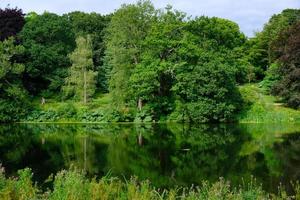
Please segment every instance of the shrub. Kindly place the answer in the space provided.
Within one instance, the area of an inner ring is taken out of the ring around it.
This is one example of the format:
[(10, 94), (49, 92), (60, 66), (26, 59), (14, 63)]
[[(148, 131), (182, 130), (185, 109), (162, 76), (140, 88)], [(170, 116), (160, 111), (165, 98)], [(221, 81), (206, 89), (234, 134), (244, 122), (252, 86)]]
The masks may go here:
[(44, 122), (51, 122), (59, 120), (60, 118), (56, 111), (52, 110), (35, 110), (31, 112), (30, 112), (25, 119), (25, 121)]
[(166, 199), (173, 200), (177, 199), (186, 200), (184, 199), (197, 200), (236, 199), (236, 200), (245, 199), (253, 200), (256, 199), (298, 199), (300, 195), (300, 186), (298, 182), (293, 183), (295, 195), (290, 197), (285, 190), (280, 188), (278, 195), (265, 193), (262, 189), (253, 179), (249, 182), (237, 187), (232, 187), (228, 181), (226, 181), (222, 178), (218, 181), (214, 183), (204, 182), (201, 185), (188, 188), (184, 188), (176, 187), (172, 189), (157, 189), (148, 181), (138, 181), (138, 179), (134, 177), (124, 183), (119, 178), (112, 178), (104, 177), (98, 180), (95, 179), (89, 180), (82, 171), (76, 169), (64, 170), (60, 172), (55, 176), (53, 184), (53, 189), (42, 192), (37, 185), (32, 183), (32, 173), (30, 169), (27, 168), (18, 172), (18, 178), (5, 178), (3, 169), (0, 170), (0, 199), (6, 199), (27, 200), (31, 199), (64, 200), (99, 200), (97, 199), (113, 200), (117, 199), (162, 200)]
[(98, 109), (93, 111), (90, 111), (85, 108), (84, 109), (80, 109), (77, 114), (77, 120), (84, 122), (103, 122), (105, 121), (104, 116), (105, 118), (104, 114), (104, 111), (102, 109)]
[(70, 103), (66, 103), (68, 104), (63, 104), (59, 106), (57, 110), (57, 114), (62, 118), (74, 118), (76, 116), (77, 112), (77, 111), (74, 105)]
[(90, 199), (89, 196), (90, 191), (89, 190), (89, 183), (82, 173), (78, 171), (74, 170), (67, 171), (63, 170), (57, 174), (54, 181), (54, 185), (53, 192), (49, 195), (49, 200), (77, 200)]

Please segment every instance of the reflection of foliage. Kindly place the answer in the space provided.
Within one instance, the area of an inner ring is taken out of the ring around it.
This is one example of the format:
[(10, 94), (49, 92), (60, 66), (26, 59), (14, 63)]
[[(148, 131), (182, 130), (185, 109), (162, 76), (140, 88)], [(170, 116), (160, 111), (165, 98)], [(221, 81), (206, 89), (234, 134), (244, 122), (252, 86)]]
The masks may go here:
[(300, 146), (297, 137), (279, 139), (275, 133), (282, 133), (293, 130), (283, 130), (281, 126), (266, 127), (262, 125), (208, 125), (190, 126), (182, 124), (137, 125), (127, 124), (120, 125), (116, 124), (34, 124), (20, 125), (1, 125), (0, 130), (0, 159), (9, 174), (15, 174), (18, 168), (30, 167), (40, 180), (45, 180), (50, 174), (72, 165), (81, 169), (85, 169), (88, 174), (102, 176), (110, 172), (115, 176), (123, 176), (127, 178), (134, 175), (142, 179), (149, 179), (155, 185), (159, 187), (168, 187), (175, 184), (182, 185), (200, 184), (203, 180), (216, 181), (221, 175), (235, 184), (241, 184), (241, 176), (246, 181), (251, 180), (251, 175), (257, 177), (259, 182), (263, 183), (268, 187), (279, 182), (279, 176), (287, 174), (290, 180), (299, 177), (296, 170)]
[(136, 128), (133, 134), (126, 134), (126, 137), (120, 136), (113, 141), (112, 145), (113, 147), (108, 150), (113, 154), (109, 156), (113, 171), (117, 173), (123, 173), (129, 176), (133, 174), (142, 179), (150, 179), (156, 186), (170, 186), (175, 182), (181, 185), (195, 183), (199, 183), (204, 179), (216, 180), (218, 177), (226, 175), (228, 170), (234, 165), (241, 145), (241, 139), (237, 129), (219, 126), (214, 127), (205, 125), (198, 127), (189, 128), (178, 126), (171, 126), (171, 129), (164, 125), (158, 125), (151, 128)]
[(295, 132), (295, 134), (293, 134), (286, 138), (283, 143), (276, 143), (274, 146), (276, 157), (277, 155), (276, 159), (281, 161), (282, 164), (281, 169), (283, 170), (284, 178), (282, 175), (280, 180), (284, 185), (288, 185), (290, 180), (299, 180), (300, 178), (300, 170), (299, 172), (300, 166), (300, 139), (299, 132)]

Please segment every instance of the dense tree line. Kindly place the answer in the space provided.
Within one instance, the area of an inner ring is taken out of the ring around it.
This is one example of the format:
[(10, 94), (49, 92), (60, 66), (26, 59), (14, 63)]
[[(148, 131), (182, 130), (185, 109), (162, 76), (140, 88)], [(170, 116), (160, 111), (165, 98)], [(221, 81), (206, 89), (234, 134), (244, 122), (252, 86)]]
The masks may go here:
[(165, 9), (156, 9), (150, 1), (143, 0), (133, 4), (123, 5), (111, 15), (103, 15), (95, 13), (72, 12), (62, 15), (46, 12), (42, 14), (31, 13), (25, 14), (19, 8), (10, 8), (0, 9), (0, 61), (1, 65), (0, 82), (0, 121), (10, 121), (17, 120), (32, 109), (29, 102), (36, 97), (51, 99), (58, 101), (72, 100), (86, 103), (90, 102), (95, 94), (109, 92), (112, 98), (112, 110), (121, 115), (131, 115), (130, 120), (143, 121), (173, 120), (177, 121), (206, 122), (234, 121), (234, 116), (242, 108), (242, 102), (237, 85), (246, 83), (262, 81), (262, 86), (269, 92), (280, 97), (284, 103), (294, 108), (300, 108), (299, 60), (300, 10), (287, 9), (280, 14), (274, 15), (261, 31), (253, 38), (247, 38), (239, 29), (237, 23), (224, 19), (204, 16), (192, 18), (168, 5)]
[(260, 46), (259, 49), (257, 46), (253, 47), (254, 51), (259, 51), (264, 53), (254, 58), (260, 62), (266, 64), (261, 64), (261, 66), (265, 66), (265, 77), (262, 83), (271, 94), (281, 97), (283, 103), (285, 103), (289, 106), (295, 108), (300, 108), (300, 78), (299, 74), (300, 66), (299, 57), (300, 43), (300, 9), (285, 9), (282, 13), (273, 16), (265, 26), (262, 32), (257, 34), (256, 40)]

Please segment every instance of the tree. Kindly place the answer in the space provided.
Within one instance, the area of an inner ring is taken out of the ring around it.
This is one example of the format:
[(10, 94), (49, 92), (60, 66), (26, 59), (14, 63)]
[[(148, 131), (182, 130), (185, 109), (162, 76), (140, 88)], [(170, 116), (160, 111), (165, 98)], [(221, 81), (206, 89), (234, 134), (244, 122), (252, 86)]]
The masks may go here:
[(14, 9), (10, 8), (6, 8), (4, 9), (0, 9), (0, 41), (3, 41), (9, 37), (14, 36), (21, 31), (25, 23), (24, 14), (21, 9), (15, 8)]
[(233, 115), (239, 105), (240, 99), (239, 94), (235, 85), (235, 77), (237, 62), (233, 58), (234, 49), (242, 45), (245, 40), (244, 36), (239, 30), (238, 26), (234, 23), (224, 19), (203, 17), (186, 22), (186, 14), (173, 10), (169, 6), (163, 13), (162, 11), (153, 24), (143, 43), (143, 51), (141, 55), (141, 63), (136, 66), (132, 73), (129, 83), (131, 94), (135, 101), (139, 98), (143, 99), (144, 104), (150, 106), (153, 113), (149, 113), (156, 119), (173, 113), (186, 114), (187, 118), (183, 119), (172, 114), (174, 120), (187, 120), (195, 122), (209, 122), (233, 120)]
[(296, 108), (300, 108), (300, 21), (294, 25), (286, 30), (282, 31), (278, 37), (278, 40), (273, 42), (273, 52), (279, 63), (278, 72), (280, 76), (280, 80), (274, 85), (273, 90), (273, 94), (277, 95), (283, 98), (284, 101), (291, 107)]
[(171, 7), (167, 7), (165, 11), (161, 11), (158, 15), (156, 20), (153, 23), (145, 39), (142, 44), (143, 50), (140, 57), (141, 63), (136, 66), (134, 70), (132, 70), (132, 74), (129, 81), (130, 95), (133, 102), (142, 101), (144, 105), (147, 105), (151, 107), (152, 113), (148, 113), (157, 120), (161, 116), (167, 116), (172, 110), (174, 105), (173, 104), (174, 96), (171, 90), (175, 79), (174, 68), (175, 64), (180, 62), (181, 57), (178, 56), (178, 51), (182, 50), (181, 45), (186, 23), (184, 21), (186, 14), (178, 11), (174, 11)]
[(177, 112), (184, 114), (180, 120), (195, 122), (211, 122), (230, 121), (234, 121), (234, 114), (241, 102), (241, 98), (239, 93), (235, 84), (234, 75), (230, 70), (230, 66), (222, 63), (215, 58), (212, 61), (192, 66), (183, 65), (178, 67), (176, 74), (176, 83), (172, 88), (176, 94), (180, 97), (180, 101), (184, 104)]
[(275, 62), (276, 58), (273, 54), (272, 47), (273, 43), (278, 40), (279, 33), (291, 26), (300, 20), (300, 9), (285, 9), (279, 14), (274, 15), (270, 18), (269, 22), (264, 25), (263, 31), (257, 33), (255, 38), (251, 39), (252, 46), (249, 50), (251, 64), (256, 68), (256, 75), (259, 79), (263, 79), (265, 75), (264, 72)]
[(94, 94), (96, 87), (96, 82), (95, 78), (97, 75), (97, 73), (93, 71), (94, 69), (92, 57), (93, 56), (92, 51), (91, 37), (89, 36), (85, 37), (79, 36), (76, 40), (77, 47), (72, 54), (69, 55), (72, 65), (69, 70), (69, 76), (65, 80), (65, 86), (63, 89), (68, 96), (73, 95), (77, 99), (82, 99), (83, 104), (86, 104), (89, 98)]
[(136, 4), (123, 5), (120, 9), (115, 12), (107, 29), (105, 59), (105, 65), (111, 69), (110, 76), (109, 88), (112, 95), (114, 104), (119, 108), (125, 106), (129, 101), (131, 99), (128, 93), (129, 89), (128, 83), (133, 70), (140, 62), (140, 56), (143, 51), (142, 43), (146, 36), (148, 31), (151, 26), (155, 14), (155, 10), (151, 2), (146, 0), (147, 1), (140, 1)]
[(106, 15), (106, 16), (92, 12), (93, 13), (87, 13), (76, 11), (77, 12), (72, 12), (65, 15), (68, 19), (73, 27), (73, 31), (77, 37), (80, 36), (91, 35), (93, 54), (93, 61), (95, 70), (98, 71), (97, 82), (97, 90), (103, 93), (108, 92), (108, 84), (107, 75), (108, 71), (103, 63), (104, 53), (106, 48), (104, 41), (105, 29), (108, 25), (110, 21), (111, 15)]
[(67, 18), (46, 12), (45, 14), (39, 15), (32, 13), (26, 18), (26, 23), (20, 35), (23, 44), (25, 48), (24, 62), (26, 69), (23, 80), (25, 86), (30, 93), (35, 95), (41, 93), (39, 92), (44, 91), (44, 95), (50, 96), (54, 93), (59, 91), (64, 82), (64, 78), (66, 77), (67, 67), (71, 65), (70, 61), (67, 55), (73, 51), (75, 47), (75, 36), (72, 30), (72, 27)]
[(0, 104), (0, 122), (17, 121), (21, 116), (25, 114), (28, 105), (26, 92), (22, 86), (21, 75), (24, 70), (24, 65), (17, 62), (16, 57), (21, 54), (24, 50), (22, 46), (13, 44), (15, 42), (13, 38), (9, 38), (0, 43)]

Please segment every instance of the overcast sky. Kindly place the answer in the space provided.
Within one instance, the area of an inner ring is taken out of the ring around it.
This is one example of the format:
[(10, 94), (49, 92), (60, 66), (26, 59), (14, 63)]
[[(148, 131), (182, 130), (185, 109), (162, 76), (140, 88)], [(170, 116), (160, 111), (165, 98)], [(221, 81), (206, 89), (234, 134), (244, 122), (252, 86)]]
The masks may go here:
[[(261, 30), (263, 26), (273, 14), (278, 13), (287, 8), (300, 8), (300, 0), (151, 0), (157, 8), (162, 8), (169, 4), (171, 4), (174, 8), (185, 12), (189, 15), (195, 16), (199, 16), (203, 15), (220, 17), (232, 20), (238, 23), (242, 31), (247, 35), (251, 37), (255, 31)], [(116, 9), (120, 7), (121, 4), (126, 3), (130, 3), (137, 2), (134, 0), (0, 0), (0, 7), (3, 8), (10, 4), (10, 7), (20, 7), (25, 13), (32, 11), (39, 13), (46, 11), (52, 12), (60, 14), (67, 13), (73, 11), (97, 12), (103, 14), (107, 14), (112, 12)]]

